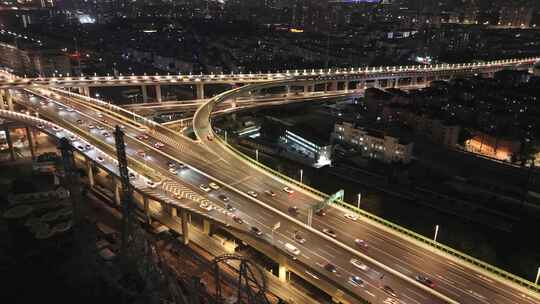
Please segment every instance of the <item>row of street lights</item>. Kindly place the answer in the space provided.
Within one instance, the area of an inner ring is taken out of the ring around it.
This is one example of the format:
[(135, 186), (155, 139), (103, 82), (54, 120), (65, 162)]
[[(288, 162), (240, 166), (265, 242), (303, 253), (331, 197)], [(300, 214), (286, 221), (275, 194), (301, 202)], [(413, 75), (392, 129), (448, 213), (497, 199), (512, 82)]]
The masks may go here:
[[(436, 242), (439, 234), (439, 231), (440, 227), (437, 223), (434, 228), (434, 234), (433, 241)], [(358, 192), (357, 197), (357, 208), (361, 210), (361, 204), (362, 194)], [(540, 267), (538, 267), (538, 271), (536, 276), (535, 283), (537, 286), (540, 279)], [(300, 183), (303, 183), (303, 169), (299, 169), (299, 174), (300, 178), (299, 179)], [(257, 148), (255, 151), (255, 158), (258, 163), (259, 161), (259, 151)], [(272, 231), (272, 241), (273, 239), (273, 232), (278, 228), (280, 223), (278, 222)], [(308, 221), (308, 225), (309, 225), (311, 224), (309, 218)]]

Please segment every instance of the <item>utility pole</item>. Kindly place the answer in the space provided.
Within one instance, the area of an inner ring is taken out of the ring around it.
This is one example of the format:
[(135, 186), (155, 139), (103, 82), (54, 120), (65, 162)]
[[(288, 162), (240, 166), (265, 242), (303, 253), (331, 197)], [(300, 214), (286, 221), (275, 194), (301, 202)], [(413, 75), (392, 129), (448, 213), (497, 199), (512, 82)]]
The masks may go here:
[(129, 180), (127, 159), (124, 140), (124, 133), (118, 125), (116, 125), (114, 134), (120, 178), (122, 186), (122, 199), (121, 197), (122, 205), (122, 236), (121, 253), (122, 257), (125, 257), (127, 252), (128, 244), (131, 240), (133, 232), (133, 217), (132, 219), (133, 200), (132, 196), (133, 190)]
[(73, 148), (69, 142), (69, 140), (65, 138), (61, 138), (59, 144), (59, 148), (61, 151), (62, 157), (62, 161), (64, 173), (64, 182), (69, 191), (73, 210), (73, 219), (74, 227), (78, 227), (78, 224), (80, 224), (81, 214), (80, 208), (81, 198), (81, 193), (80, 182), (78, 174), (75, 169), (76, 169), (74, 161), (73, 152)]

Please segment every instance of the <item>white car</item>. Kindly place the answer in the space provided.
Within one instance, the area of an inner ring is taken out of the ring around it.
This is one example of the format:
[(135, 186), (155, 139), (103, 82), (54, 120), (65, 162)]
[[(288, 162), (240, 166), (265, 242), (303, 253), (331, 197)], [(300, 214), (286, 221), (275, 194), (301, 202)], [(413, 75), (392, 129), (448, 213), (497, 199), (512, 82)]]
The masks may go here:
[(211, 189), (216, 190), (220, 189), (220, 186), (214, 182), (209, 183), (208, 185)]
[(294, 192), (295, 191), (290, 188), (286, 186), (286, 187), (283, 188), (283, 192), (284, 191), (289, 194), (293, 194)]
[(350, 260), (350, 263), (354, 265), (356, 267), (364, 271), (367, 271), (369, 269), (368, 266), (367, 266), (359, 261), (359, 260), (353, 258), (353, 259)]
[(201, 203), (200, 205), (200, 209), (201, 208), (207, 211), (212, 211), (213, 209), (212, 205), (205, 203)]
[(300, 250), (298, 248), (291, 244), (290, 243), (286, 243), (285, 245), (285, 249), (290, 253), (296, 256), (300, 254)]
[(248, 191), (247, 193), (251, 196), (255, 198), (258, 196), (258, 193), (254, 191)]
[(346, 213), (344, 216), (349, 219), (355, 221), (359, 218), (358, 215), (351, 213)]
[(105, 160), (102, 156), (98, 156), (97, 155), (96, 160), (101, 163), (105, 161)]
[(209, 186), (205, 184), (202, 184), (198, 187), (205, 192), (210, 192), (212, 190)]

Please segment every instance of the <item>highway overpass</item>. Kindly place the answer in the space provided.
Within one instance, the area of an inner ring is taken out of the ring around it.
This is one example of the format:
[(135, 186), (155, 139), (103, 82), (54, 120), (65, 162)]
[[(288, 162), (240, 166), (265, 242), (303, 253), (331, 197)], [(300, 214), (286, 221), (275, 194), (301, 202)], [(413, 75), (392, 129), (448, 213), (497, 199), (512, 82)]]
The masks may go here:
[[(266, 88), (303, 86), (305, 92), (311, 92), (310, 87), (322, 81), (326, 91), (346, 91), (353, 80), (395, 76), (394, 71), (401, 71), (400, 76), (416, 77), (416, 81), (430, 82), (430, 77), (454, 77), (479, 73), (491, 74), (496, 70), (515, 65), (531, 65), (538, 60), (529, 58), (524, 60), (501, 61), (481, 64), (466, 64), (419, 69), (387, 67), (361, 73), (335, 72), (309, 76), (291, 74), (279, 80), (261, 81), (223, 93), (209, 100), (200, 107), (193, 121), (198, 140), (194, 141), (131, 112), (95, 99), (69, 92), (40, 87), (29, 91), (75, 111), (66, 114), (44, 105), (32, 103), (30, 96), (5, 89), (2, 95), (7, 99), (18, 93), (17, 101), (55, 122), (70, 122), (65, 127), (87, 138), (100, 138), (101, 142), (111, 144), (109, 139), (94, 128), (77, 126), (70, 115), (80, 115), (111, 127), (119, 122), (127, 126), (130, 138), (128, 152), (134, 160), (141, 164), (140, 170), (160, 173), (159, 188), (164, 191), (157, 199), (168, 205), (181, 193), (196, 193), (220, 210), (225, 210), (225, 205), (215, 193), (202, 191), (197, 185), (213, 180), (221, 185), (221, 191), (232, 198), (238, 213), (248, 224), (237, 224), (228, 213), (211, 212), (206, 217), (222, 216), (238, 230), (248, 234), (252, 224), (263, 230), (265, 239), (250, 238), (250, 245), (281, 261), (281, 272), (292, 271), (341, 301), (355, 303), (362, 298), (374, 303), (384, 303), (393, 297), (383, 290), (384, 286), (391, 286), (402, 303), (535, 303), (539, 301), (538, 286), (408, 231), (402, 228), (340, 202), (332, 206), (324, 217), (312, 216), (309, 211), (313, 205), (325, 199), (325, 195), (278, 174), (238, 153), (224, 143), (213, 133), (210, 122), (210, 115), (215, 107), (229, 99), (234, 104), (235, 99), (250, 93), (254, 94)], [(197, 172), (196, 176), (169, 173), (167, 166), (170, 161), (188, 164), (191, 172)], [(437, 287), (432, 289), (416, 282), (413, 277), (419, 274), (430, 276), (437, 282)], [(285, 243), (294, 244), (301, 252), (295, 261), (285, 251)], [(354, 244), (357, 237), (370, 243), (369, 252), (363, 251)], [(350, 284), (349, 277), (353, 275), (360, 276), (365, 284), (361, 287)], [(307, 242), (299, 244), (294, 236), (295, 231), (299, 232)], [(329, 271), (323, 267), (329, 262), (336, 266), (336, 272)], [(362, 262), (359, 269), (349, 262), (353, 258)], [(290, 196), (283, 191), (284, 186), (292, 189), (296, 192)], [(291, 206), (298, 206), (299, 214), (288, 213)], [(323, 229), (334, 230), (335, 238), (323, 233)], [(153, 147), (158, 140), (165, 145), (160, 149)], [(98, 110), (103, 117), (88, 117)], [(150, 139), (137, 139), (143, 131)], [(265, 191), (272, 191), (276, 196), (265, 195)], [(12, 87), (34, 87), (34, 85), (20, 85)], [(139, 152), (141, 147), (145, 153), (143, 158)]]

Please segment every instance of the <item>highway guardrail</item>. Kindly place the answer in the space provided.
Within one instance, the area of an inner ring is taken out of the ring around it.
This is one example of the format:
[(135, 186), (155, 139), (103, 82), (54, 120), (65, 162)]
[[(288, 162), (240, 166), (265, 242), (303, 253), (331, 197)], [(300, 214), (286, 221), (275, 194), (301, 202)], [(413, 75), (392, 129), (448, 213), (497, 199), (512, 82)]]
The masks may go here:
[[(475, 258), (450, 247), (434, 241), (429, 238), (377, 216), (360, 209), (344, 201), (335, 201), (334, 205), (345, 208), (363, 217), (383, 225), (401, 234), (412, 238), (432, 248), (437, 249), (451, 256), (480, 268), (485, 271), (512, 282), (531, 291), (540, 292), (540, 286), (532, 282)], [(215, 134), (215, 138), (241, 158), (267, 172), (309, 193), (313, 194), (327, 200), (329, 195), (308, 186), (265, 165), (242, 153), (220, 137), (216, 135), (210, 126), (211, 132)], [(218, 95), (214, 100), (220, 100), (224, 96)], [(261, 85), (251, 85), (255, 88)]]

